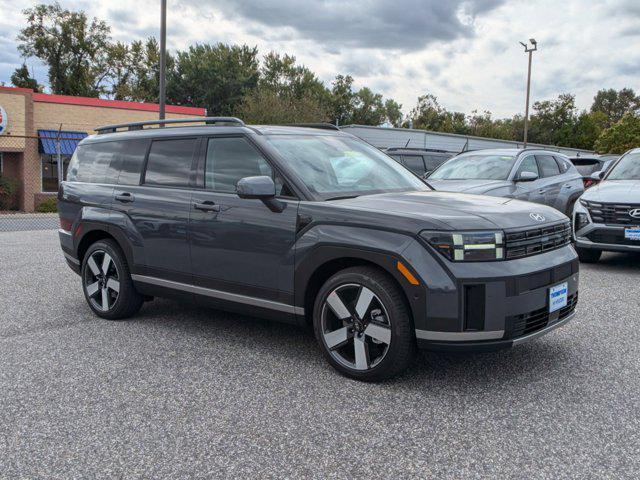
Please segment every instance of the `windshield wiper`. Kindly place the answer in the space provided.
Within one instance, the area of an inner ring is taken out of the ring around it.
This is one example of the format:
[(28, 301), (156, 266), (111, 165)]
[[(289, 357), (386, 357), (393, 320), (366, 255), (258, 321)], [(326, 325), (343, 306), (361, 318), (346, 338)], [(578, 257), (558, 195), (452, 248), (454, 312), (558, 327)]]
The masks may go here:
[(346, 195), (344, 196), (338, 196), (326, 198), (325, 201), (340, 200), (345, 199), (349, 199), (356, 198), (360, 195)]

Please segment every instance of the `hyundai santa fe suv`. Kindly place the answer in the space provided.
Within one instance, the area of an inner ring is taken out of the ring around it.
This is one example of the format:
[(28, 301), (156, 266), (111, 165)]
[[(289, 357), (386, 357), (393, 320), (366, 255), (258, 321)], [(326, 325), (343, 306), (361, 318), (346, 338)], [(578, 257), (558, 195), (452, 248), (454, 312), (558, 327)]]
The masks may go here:
[[(236, 118), (195, 119), (208, 124), (181, 126), (178, 121), (147, 122), (105, 127), (80, 143), (71, 161), (67, 179), (59, 189), (60, 241), (68, 264), (81, 278), (83, 291), (91, 311), (105, 319), (124, 319), (135, 314), (146, 299), (168, 297), (300, 325), (312, 324), (320, 349), (330, 364), (345, 375), (364, 380), (377, 380), (398, 374), (408, 366), (416, 347), (446, 350), (484, 350), (510, 346), (538, 336), (566, 323), (573, 315), (578, 297), (578, 259), (572, 246), (569, 220), (556, 209), (510, 199), (434, 191), (396, 161), (362, 141), (331, 126), (319, 128), (248, 126)], [(163, 122), (167, 128), (148, 128)]]
[(566, 156), (552, 151), (536, 149), (517, 149), (493, 149), (467, 152), (450, 159), (431, 174), (428, 178), (429, 185), (437, 190), (480, 194), (512, 198), (543, 204), (553, 207), (571, 217), (574, 204), (584, 191), (582, 176)]
[(576, 205), (574, 213), (574, 222), (576, 245), (580, 260), (584, 262), (598, 262), (603, 251), (632, 252), (640, 252), (640, 148), (629, 150), (603, 175), (599, 172), (594, 173), (595, 178), (603, 177), (601, 182), (587, 190)]

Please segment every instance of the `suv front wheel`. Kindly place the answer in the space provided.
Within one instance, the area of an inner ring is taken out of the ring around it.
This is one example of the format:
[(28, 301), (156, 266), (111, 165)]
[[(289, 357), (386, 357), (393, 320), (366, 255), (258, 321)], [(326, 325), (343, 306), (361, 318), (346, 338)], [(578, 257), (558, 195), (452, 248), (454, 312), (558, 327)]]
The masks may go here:
[(83, 289), (87, 302), (94, 313), (103, 318), (113, 320), (123, 319), (132, 316), (140, 309), (144, 298), (135, 290), (124, 254), (116, 242), (106, 239), (97, 242), (91, 245), (84, 256), (81, 274)]
[(395, 376), (408, 367), (415, 352), (415, 334), (411, 317), (403, 295), (396, 282), (385, 273), (373, 267), (353, 267), (337, 273), (327, 280), (318, 293), (314, 307), (314, 331), (324, 355), (332, 366), (345, 375), (359, 380), (376, 381)]

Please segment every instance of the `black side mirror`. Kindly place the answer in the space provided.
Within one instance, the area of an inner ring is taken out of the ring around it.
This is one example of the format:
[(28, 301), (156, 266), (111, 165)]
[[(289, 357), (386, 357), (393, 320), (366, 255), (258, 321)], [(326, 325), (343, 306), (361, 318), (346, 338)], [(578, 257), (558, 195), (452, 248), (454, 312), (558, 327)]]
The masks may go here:
[(260, 199), (271, 211), (279, 213), (286, 209), (286, 204), (276, 199), (276, 189), (275, 184), (272, 178), (268, 176), (253, 176), (240, 179), (236, 185), (236, 192), (239, 197), (243, 199)]
[(516, 180), (516, 181), (523, 182), (528, 182), (537, 180), (540, 177), (534, 172), (526, 171), (522, 171), (519, 175)]

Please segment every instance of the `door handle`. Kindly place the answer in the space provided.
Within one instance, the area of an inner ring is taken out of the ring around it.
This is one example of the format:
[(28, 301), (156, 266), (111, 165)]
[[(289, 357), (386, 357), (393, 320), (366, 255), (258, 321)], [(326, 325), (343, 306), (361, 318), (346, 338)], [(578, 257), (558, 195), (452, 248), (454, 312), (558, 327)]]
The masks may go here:
[(206, 212), (219, 212), (220, 210), (220, 206), (211, 201), (204, 201), (206, 202), (198, 203), (194, 203), (193, 207), (198, 210)]
[(116, 194), (114, 198), (118, 201), (124, 203), (134, 202), (134, 197), (131, 193), (127, 192), (124, 192), (120, 194)]
[(538, 192), (539, 193), (541, 194), (546, 193), (546, 189), (539, 189)]

